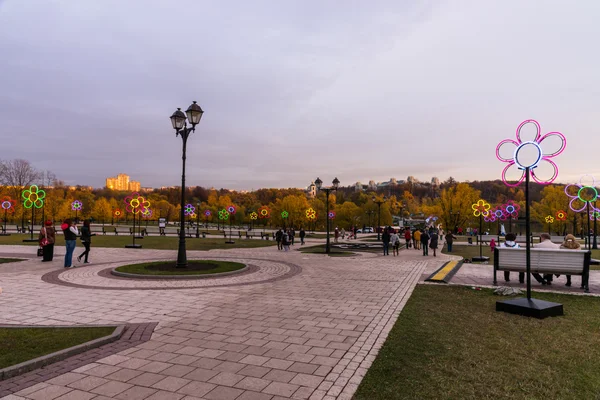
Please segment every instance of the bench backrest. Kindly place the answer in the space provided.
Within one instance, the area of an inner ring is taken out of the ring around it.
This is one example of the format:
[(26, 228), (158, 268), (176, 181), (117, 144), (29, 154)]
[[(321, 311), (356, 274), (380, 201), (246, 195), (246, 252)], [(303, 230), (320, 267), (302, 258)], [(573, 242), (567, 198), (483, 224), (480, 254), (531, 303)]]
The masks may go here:
[[(531, 248), (531, 272), (554, 273), (580, 275), (589, 267), (590, 257), (590, 252), (586, 250), (545, 249), (539, 249)], [(495, 266), (499, 270), (526, 271), (526, 249), (522, 248), (517, 249), (509, 248), (496, 248)]]

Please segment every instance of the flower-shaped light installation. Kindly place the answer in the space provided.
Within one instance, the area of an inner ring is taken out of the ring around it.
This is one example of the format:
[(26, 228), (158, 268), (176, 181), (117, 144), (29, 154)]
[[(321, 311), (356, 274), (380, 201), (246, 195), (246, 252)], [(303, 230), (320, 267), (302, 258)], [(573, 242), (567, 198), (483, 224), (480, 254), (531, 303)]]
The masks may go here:
[(316, 215), (316, 211), (312, 208), (308, 208), (305, 213), (306, 217), (309, 221), (311, 221), (315, 220), (317, 216)]
[(592, 210), (591, 210), (589, 214), (590, 220), (595, 221), (600, 221), (600, 210), (596, 209)]
[(495, 215), (496, 219), (497, 220), (506, 221), (508, 217), (508, 216), (505, 211), (503, 206), (498, 206), (491, 210), (491, 212)]
[(337, 216), (336, 215), (335, 211), (330, 211), (328, 214), (328, 218), (331, 219), (333, 219)]
[(434, 222), (438, 220), (438, 217), (436, 216), (430, 215), (432, 216), (430, 216), (425, 220), (428, 225), (430, 222)]
[(142, 217), (146, 219), (150, 219), (152, 217), (153, 213), (153, 212), (150, 208), (146, 208), (143, 212), (142, 210)]
[[(502, 180), (507, 186), (514, 187), (519, 185), (524, 181), (526, 170), (529, 170), (534, 181), (540, 184), (550, 184), (558, 177), (558, 166), (550, 159), (563, 152), (566, 146), (566, 139), (562, 133), (558, 132), (551, 132), (542, 136), (540, 126), (538, 122), (534, 120), (525, 120), (518, 127), (516, 131), (516, 141), (512, 139), (505, 139), (498, 144), (496, 150), (496, 155), (499, 160), (507, 164), (502, 173)], [(552, 176), (547, 179), (540, 179), (536, 174), (535, 169), (538, 167), (551, 167), (553, 171)], [(524, 128), (530, 123), (536, 131), (528, 136)], [(520, 175), (516, 183), (512, 184), (508, 182), (507, 173), (515, 177)]]
[(546, 216), (545, 219), (546, 223), (551, 224), (554, 222), (554, 217), (550, 215)]
[(191, 204), (186, 204), (184, 208), (184, 215), (186, 216), (190, 216), (195, 213), (195, 207)]
[(488, 211), (488, 215), (484, 216), (484, 221), (487, 222), (494, 222), (498, 219), (497, 218), (494, 212), (490, 211), (489, 213)]
[(125, 197), (124, 201), (126, 205), (126, 209), (127, 211), (135, 214), (142, 213), (148, 208), (150, 207), (150, 202), (143, 197), (137, 192), (133, 192), (130, 196)]
[(485, 217), (488, 216), (491, 205), (484, 200), (480, 199), (474, 204), (472, 204), (473, 214), (476, 218), (481, 216)]
[(251, 212), (250, 215), (250, 219), (253, 220), (257, 220), (258, 216), (259, 215), (255, 212)]
[(207, 218), (211, 216), (212, 214), (212, 212), (211, 211), (207, 209), (207, 210), (204, 211), (204, 216)]
[(80, 211), (82, 208), (82, 202), (78, 200), (74, 200), (71, 204), (71, 207), (72, 211)]
[(520, 205), (511, 200), (510, 199), (507, 203), (502, 206), (503, 207), (505, 212), (508, 217), (517, 218), (520, 210)]
[(284, 220), (285, 219), (289, 217), (289, 213), (288, 212), (284, 210), (284, 211), (281, 212), (281, 216)]
[[(589, 203), (590, 207), (598, 198), (598, 192), (595, 187), (596, 185), (595, 178), (589, 175), (584, 175), (580, 180), (578, 184), (570, 184), (565, 187), (565, 192), (567, 196), (571, 198), (569, 206), (574, 212), (582, 212)], [(591, 182), (583, 182), (586, 176), (591, 178)]]
[(263, 206), (259, 208), (258, 213), (259, 214), (259, 218), (264, 219), (269, 218), (270, 216), (270, 210), (267, 206)]
[(33, 185), (28, 189), (24, 190), (22, 193), (22, 197), (24, 200), (24, 207), (28, 209), (32, 207), (39, 208), (43, 207), (44, 199), (46, 195), (45, 191), (38, 188), (37, 185)]
[(566, 221), (567, 217), (567, 213), (565, 211), (561, 210), (560, 210), (556, 212), (556, 219), (559, 221)]
[(227, 211), (228, 211), (230, 215), (234, 215), (236, 213), (237, 209), (234, 205), (230, 205), (227, 207)]
[(16, 202), (9, 197), (4, 197), (1, 202), (1, 206), (4, 211), (14, 213), (15, 210), (14, 207), (16, 203)]
[(229, 218), (229, 212), (225, 209), (218, 211), (220, 221), (221, 220), (228, 220)]
[(121, 214), (122, 213), (121, 210), (117, 209), (114, 211), (114, 215), (117, 217), (119, 217)]

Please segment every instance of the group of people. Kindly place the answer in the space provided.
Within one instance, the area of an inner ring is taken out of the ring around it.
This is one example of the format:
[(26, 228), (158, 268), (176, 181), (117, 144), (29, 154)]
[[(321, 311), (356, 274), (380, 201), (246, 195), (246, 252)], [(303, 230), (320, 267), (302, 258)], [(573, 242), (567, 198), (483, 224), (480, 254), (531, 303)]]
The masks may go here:
[[(576, 240), (575, 236), (571, 234), (566, 235), (562, 244), (556, 244), (551, 241), (551, 236), (545, 232), (540, 235), (540, 243), (533, 247), (537, 249), (541, 248), (550, 249), (579, 250), (581, 247), (580, 243)], [(516, 241), (516, 235), (513, 233), (507, 233), (505, 237), (505, 242), (500, 245), (500, 247), (515, 248), (520, 248), (520, 245)], [(551, 285), (553, 281), (553, 274), (546, 274), (542, 276), (538, 273), (532, 273), (532, 275), (537, 282), (543, 285)], [(504, 277), (506, 282), (510, 282), (510, 271), (504, 271)], [(524, 284), (525, 273), (523, 272), (519, 272), (519, 282)], [(566, 286), (571, 287), (571, 275), (566, 275)], [(554, 275), (558, 278), (561, 275)]]
[[(294, 245), (296, 232), (293, 228), (284, 229), (280, 228), (275, 234), (275, 239), (277, 243), (278, 250), (290, 251), (290, 245)], [(301, 240), (301, 245), (305, 245), (305, 239), (306, 233), (304, 229), (305, 228), (301, 228), (299, 232), (300, 242)]]
[[(416, 229), (412, 230), (408, 227), (404, 229), (403, 233), (407, 249), (412, 247), (416, 250), (423, 249), (423, 256), (429, 256), (429, 249), (433, 250), (433, 256), (436, 257), (439, 244), (439, 239), (440, 235), (437, 228), (421, 229), (422, 230)], [(384, 256), (389, 255), (389, 247), (392, 247), (394, 256), (399, 255), (400, 237), (394, 228), (388, 226), (383, 230), (382, 239)]]
[[(85, 220), (80, 231), (75, 221), (67, 218), (61, 225), (61, 229), (65, 238), (66, 248), (64, 263), (64, 268), (69, 268), (73, 267), (72, 263), (72, 259), (78, 236), (84, 246), (84, 251), (77, 257), (78, 263), (83, 259), (85, 264), (89, 263), (88, 258), (90, 252), (91, 242), (91, 237), (96, 235), (91, 233), (90, 224), (90, 220)], [(54, 246), (56, 242), (56, 231), (51, 220), (47, 220), (40, 230), (38, 241), (42, 249), (42, 262), (49, 262), (53, 260), (54, 252)]]

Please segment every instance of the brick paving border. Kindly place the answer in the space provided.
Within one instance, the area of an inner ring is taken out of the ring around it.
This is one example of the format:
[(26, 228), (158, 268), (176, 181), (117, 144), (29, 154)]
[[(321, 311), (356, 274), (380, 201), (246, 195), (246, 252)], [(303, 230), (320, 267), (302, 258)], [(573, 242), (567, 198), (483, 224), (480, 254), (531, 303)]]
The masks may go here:
[(0, 398), (15, 393), (39, 383), (43, 382), (81, 367), (101, 359), (138, 345), (150, 340), (153, 332), (158, 323), (141, 323), (139, 324), (127, 324), (123, 333), (119, 340), (85, 352), (73, 356), (66, 359), (6, 380), (0, 382)]
[[(278, 263), (288, 266), (291, 270), (280, 276), (259, 281), (242, 282), (226, 284), (206, 286), (165, 287), (118, 287), (87, 285), (83, 285), (64, 281), (60, 279), (60, 275), (65, 271), (62, 269), (46, 273), (40, 278), (45, 282), (58, 285), (88, 289), (113, 290), (169, 290), (192, 289), (206, 288), (225, 287), (241, 286), (257, 284), (270, 283), (290, 278), (301, 273), (303, 268), (298, 265), (283, 261), (275, 261)], [(115, 276), (111, 272), (115, 267), (109, 267), (98, 272), (98, 275), (104, 278), (116, 280), (141, 281), (146, 282), (149, 280), (143, 279), (127, 278)], [(247, 263), (248, 269), (245, 271), (235, 275), (236, 277), (253, 274), (259, 271), (261, 268), (253, 264)], [(214, 259), (241, 260), (250, 260), (265, 261), (264, 259), (235, 257), (214, 257)], [(222, 276), (213, 278), (216, 279), (230, 278), (232, 276)]]

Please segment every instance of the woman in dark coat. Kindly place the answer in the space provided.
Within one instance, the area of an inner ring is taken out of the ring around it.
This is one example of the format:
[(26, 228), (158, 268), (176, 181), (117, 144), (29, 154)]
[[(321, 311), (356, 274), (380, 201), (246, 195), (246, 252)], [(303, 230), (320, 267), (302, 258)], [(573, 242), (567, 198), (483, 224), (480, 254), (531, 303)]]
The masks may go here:
[(91, 241), (91, 236), (93, 236), (96, 234), (92, 234), (90, 228), (90, 220), (85, 220), (81, 229), (81, 241), (85, 248), (84, 252), (77, 257), (78, 262), (81, 262), (81, 258), (85, 256), (84, 263), (89, 263), (88, 256), (90, 251)]
[(42, 246), (43, 252), (43, 257), (42, 262), (49, 262), (53, 260), (54, 247), (55, 241), (55, 230), (52, 225), (52, 221), (48, 220), (40, 230), (39, 239), (40, 245), (42, 244), (42, 240), (45, 239), (47, 240), (47, 244), (44, 246)]

